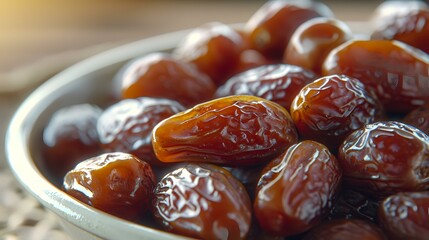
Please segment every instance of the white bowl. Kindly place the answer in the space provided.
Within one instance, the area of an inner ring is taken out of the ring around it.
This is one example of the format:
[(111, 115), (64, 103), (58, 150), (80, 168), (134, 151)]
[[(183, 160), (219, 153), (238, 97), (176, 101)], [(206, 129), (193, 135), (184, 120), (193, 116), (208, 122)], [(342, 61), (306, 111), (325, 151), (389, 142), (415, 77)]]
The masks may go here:
[[(102, 106), (109, 102), (113, 77), (126, 62), (150, 52), (171, 50), (191, 30), (183, 30), (146, 39), (128, 44), (91, 57), (67, 69), (50, 79), (37, 89), (24, 101), (15, 114), (8, 129), (6, 139), (6, 151), (8, 162), (13, 173), (22, 186), (44, 206), (58, 216), (64, 228), (73, 239), (125, 239), (129, 240), (138, 239), (189, 239), (182, 236), (172, 234), (134, 223), (118, 218), (83, 204), (65, 193), (55, 186), (44, 177), (40, 148), (41, 144), (41, 135), (44, 125), (55, 110), (65, 106), (81, 103), (94, 103)], [(348, 23), (355, 32), (362, 33), (367, 31), (362, 23)]]
[(184, 30), (138, 41), (102, 53), (85, 60), (67, 69), (50, 79), (37, 89), (24, 101), (15, 114), (8, 129), (6, 139), (6, 154), (10, 168), (21, 185), (44, 206), (58, 216), (64, 228), (73, 239), (125, 239), (129, 240), (136, 239), (188, 239), (181, 236), (171, 234), (134, 223), (118, 218), (83, 204), (65, 193), (55, 186), (44, 177), (40, 149), (41, 135), (44, 125), (55, 110), (68, 105), (88, 102), (98, 104), (105, 104), (110, 98), (112, 77), (127, 61), (150, 52), (171, 50), (190, 30)]

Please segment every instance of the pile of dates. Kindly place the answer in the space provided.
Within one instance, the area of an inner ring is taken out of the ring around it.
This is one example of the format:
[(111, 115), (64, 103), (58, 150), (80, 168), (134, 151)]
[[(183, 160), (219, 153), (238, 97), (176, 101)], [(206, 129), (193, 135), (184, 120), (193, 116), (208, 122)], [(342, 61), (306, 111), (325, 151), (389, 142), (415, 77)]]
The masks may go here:
[(93, 207), (124, 219), (177, 234), (202, 239), (429, 239), (429, 111), (429, 8), (424, 2), (402, 1), (385, 2), (376, 9), (369, 23), (370, 35), (360, 35), (352, 31), (347, 24), (336, 18), (327, 6), (319, 2), (299, 1), (268, 1), (239, 29), (217, 22), (204, 24), (190, 32), (172, 51), (151, 53), (129, 62), (112, 78), (116, 100), (104, 109), (93, 104), (80, 104), (62, 108), (53, 114), (43, 131), (44, 158), (49, 178), (71, 196)]

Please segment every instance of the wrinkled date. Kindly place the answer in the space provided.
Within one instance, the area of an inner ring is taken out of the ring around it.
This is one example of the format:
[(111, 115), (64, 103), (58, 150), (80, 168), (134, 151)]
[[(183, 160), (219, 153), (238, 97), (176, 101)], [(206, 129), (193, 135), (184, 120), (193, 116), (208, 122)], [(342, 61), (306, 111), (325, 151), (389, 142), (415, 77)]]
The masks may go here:
[(332, 50), (325, 60), (322, 69), (323, 75), (342, 74), (357, 78), (368, 88), (376, 93), (379, 99), (383, 104), (386, 110), (398, 113), (406, 113), (425, 103), (429, 98), (429, 56), (426, 54), (398, 41), (382, 40), (351, 40)]
[(277, 103), (289, 110), (292, 102), (294, 98), (305, 85), (317, 78), (313, 72), (297, 66), (285, 64), (273, 64), (271, 65), (266, 65), (250, 69), (229, 79), (226, 83), (218, 88), (215, 94), (215, 97), (222, 97), (232, 95), (251, 95), (260, 97)]
[(380, 222), (382, 226), (393, 239), (417, 239), (419, 240), (428, 239), (429, 235), (429, 192), (416, 192), (400, 193), (390, 196), (382, 202), (379, 214)]
[(405, 115), (401, 122), (411, 125), (419, 129), (424, 132), (424, 133), (429, 134), (429, 103), (427, 103), (423, 105)]
[(399, 40), (400, 41), (406, 43), (423, 51), (429, 54), (429, 44), (428, 46), (429, 38), (429, 8), (424, 9), (423, 7), (421, 8), (414, 7), (406, 11), (397, 12), (396, 14), (380, 23), (378, 28), (372, 33), (371, 38), (374, 39)]
[(184, 112), (176, 114), (160, 122), (153, 130), (152, 141), (155, 153), (159, 160), (165, 162), (176, 162), (199, 161), (238, 166), (261, 164), (266, 162), (279, 155), (298, 140), (297, 133), (289, 114), (284, 108), (273, 102), (258, 97), (237, 95), (228, 97), (220, 98), (200, 104)]
[(251, 205), (250, 200), (243, 185), (238, 181), (226, 170), (220, 167), (209, 164), (194, 164), (190, 163), (166, 175), (157, 185), (154, 191), (155, 196), (153, 208), (154, 216), (167, 231), (202, 239), (245, 239), (249, 231), (251, 224)]
[(310, 139), (321, 142), (331, 149), (331, 151), (336, 152), (339, 146), (347, 135), (367, 123), (372, 123), (381, 113), (381, 105), (376, 97), (366, 90), (368, 89), (357, 79), (342, 75), (333, 75), (320, 78), (303, 87), (292, 103), (290, 112), (293, 120), (301, 137), (305, 139)]
[(162, 120), (186, 109), (181, 104), (175, 101), (166, 99), (143, 97), (134, 99), (124, 99), (112, 105), (103, 112), (98, 121), (97, 126), (97, 131), (102, 147), (108, 151), (118, 151), (130, 153), (151, 164), (160, 164), (153, 151), (151, 140), (152, 128)]
[(254, 210), (255, 216), (262, 229), (275, 235), (290, 236), (302, 233), (318, 224), (328, 213), (333, 204), (338, 193), (341, 179), (341, 170), (335, 156), (329, 152), (327, 148), (321, 144), (313, 141), (307, 140), (292, 146), (283, 154), (271, 162), (263, 171), (257, 187), (256, 196), (254, 203)]
[(156, 179), (152, 170), (149, 164), (130, 154), (117, 152), (103, 154), (86, 160), (80, 163), (72, 170), (67, 173), (64, 179), (63, 188), (68, 194), (93, 207), (116, 216), (135, 221), (142, 219), (146, 212), (150, 210), (154, 187), (156, 183)]
[(370, 193), (376, 196), (384, 196), (394, 193), (404, 191), (419, 191), (429, 189), (429, 137), (418, 129), (403, 123), (397, 122), (376, 122), (378, 123), (369, 124), (351, 134), (346, 139), (339, 150), (338, 157), (343, 170), (344, 177), (344, 181), (354, 188), (361, 191)]
[(326, 222), (313, 229), (307, 234), (304, 236), (303, 240), (341, 240), (354, 239), (377, 240), (388, 240), (380, 228), (376, 225), (362, 220), (350, 219), (340, 219)]

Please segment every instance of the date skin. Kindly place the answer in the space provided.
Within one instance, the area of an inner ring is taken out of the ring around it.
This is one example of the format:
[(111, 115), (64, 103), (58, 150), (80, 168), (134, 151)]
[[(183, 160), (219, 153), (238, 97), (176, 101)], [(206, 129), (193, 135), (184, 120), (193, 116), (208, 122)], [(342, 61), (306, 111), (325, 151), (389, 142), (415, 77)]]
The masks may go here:
[(311, 1), (268, 1), (262, 6), (250, 17), (245, 26), (244, 31), (248, 37), (249, 41), (250, 47), (259, 51), (269, 58), (272, 59), (281, 59), (284, 51), (294, 31), (303, 23), (310, 19), (318, 17), (331, 17), (334, 15), (331, 11), (325, 4)]
[(406, 113), (424, 104), (429, 98), (429, 56), (423, 52), (417, 50), (401, 42), (393, 40), (351, 40), (332, 50), (325, 60), (322, 67), (323, 75), (342, 74), (357, 78), (370, 90), (375, 92), (387, 111), (395, 113)]
[(199, 70), (195, 65), (178, 59), (171, 54), (155, 52), (141, 57), (124, 65), (115, 77), (120, 86), (122, 99), (131, 98), (144, 97), (165, 98), (177, 101), (186, 107), (190, 107), (201, 102), (209, 100), (217, 88), (209, 76)]
[(174, 51), (174, 53), (180, 60), (194, 64), (203, 72), (210, 76), (213, 81), (216, 85), (220, 85), (226, 81), (233, 73), (239, 62), (240, 55), (246, 46), (242, 36), (236, 30), (229, 26), (219, 22), (212, 22), (201, 26), (195, 29), (184, 38), (179, 44)]
[(429, 235), (429, 191), (424, 192), (415, 192), (399, 193), (389, 197), (382, 202), (379, 214), (379, 218), (382, 226), (392, 239), (413, 239), (420, 240), (427, 239)]
[(257, 187), (256, 196), (254, 203), (254, 213), (257, 220), (262, 229), (274, 235), (285, 236), (291, 236), (305, 232), (320, 223), (327, 215), (334, 202), (339, 190), (341, 179), (341, 170), (335, 156), (323, 145), (313, 141), (307, 140), (292, 146), (283, 154), (271, 162), (263, 171)]
[(80, 163), (72, 170), (67, 173), (64, 179), (63, 188), (65, 192), (85, 203), (98, 209), (113, 215), (126, 219), (136, 221), (144, 218), (145, 214), (151, 209), (151, 202), (153, 195), (153, 190), (156, 183), (156, 179), (152, 170), (149, 164), (130, 154), (117, 152), (103, 154), (86, 160)]
[(159, 160), (163, 162), (173, 162), (202, 161), (208, 163), (216, 163), (221, 165), (240, 166), (263, 164), (279, 155), (298, 140), (297, 132), (288, 112), (278, 104), (255, 96), (247, 96), (237, 95), (217, 99), (200, 104), (186, 111), (174, 115), (162, 121), (156, 125), (153, 131), (152, 140), (154, 151)]
[(297, 66), (285, 64), (271, 64), (250, 69), (229, 79), (226, 83), (218, 88), (215, 94), (215, 98), (233, 95), (251, 95), (263, 98), (275, 102), (279, 104), (289, 111), (291, 103), (295, 97), (304, 86), (314, 80), (316, 76), (313, 72)]
[(112, 105), (101, 114), (97, 123), (97, 130), (101, 145), (108, 152), (117, 151), (130, 153), (146, 161), (152, 165), (161, 165), (161, 163), (156, 157), (154, 153), (151, 141), (152, 131), (153, 127), (162, 120), (186, 109), (179, 103), (173, 100), (157, 98), (141, 97), (134, 99), (124, 99)]
[(74, 168), (76, 164), (88, 158), (98, 154), (102, 151), (99, 145), (99, 137), (96, 129), (97, 121), (102, 113), (102, 109), (95, 105), (87, 104), (79, 104), (61, 108), (53, 113), (43, 131), (43, 156), (45, 161), (45, 165), (48, 172), (48, 177), (57, 185), (61, 185), (64, 175), (70, 170)]
[(238, 181), (226, 170), (215, 165), (190, 163), (167, 174), (157, 185), (154, 191), (155, 197), (154, 196), (153, 210), (155, 218), (163, 227), (167, 231), (201, 239), (245, 239), (250, 229), (252, 216), (250, 199), (243, 185)]
[(429, 33), (429, 8), (417, 8), (412, 10), (399, 12), (387, 19), (381, 24), (379, 26), (371, 35), (371, 39), (396, 40), (400, 41), (419, 49), (429, 54)]
[(311, 231), (303, 237), (303, 240), (337, 240), (354, 239), (377, 240), (387, 240), (386, 236), (378, 226), (372, 223), (361, 220), (351, 219), (339, 219), (325, 222), (320, 225)]
[(339, 160), (343, 170), (344, 180), (348, 185), (359, 191), (369, 193), (374, 196), (383, 197), (395, 193), (405, 191), (419, 191), (429, 189), (429, 137), (418, 129), (406, 124), (398, 122), (391, 121), (389, 122), (378, 122), (367, 125), (349, 135), (340, 148), (338, 155)]
[(292, 36), (283, 55), (283, 62), (289, 64), (296, 65), (312, 71), (321, 76), (322, 72), (321, 67), (326, 57), (332, 49), (353, 38), (350, 28), (343, 22), (339, 20), (330, 18), (315, 18), (308, 21), (299, 26)]
[(292, 103), (290, 113), (301, 138), (314, 140), (324, 144), (333, 152), (337, 151), (339, 146), (348, 134), (368, 123), (374, 122), (381, 115), (381, 105), (375, 95), (371, 94), (363, 84), (357, 79), (342, 75), (331, 75), (316, 80), (303, 87)]
[(427, 104), (421, 106), (414, 110), (408, 113), (402, 120), (405, 123), (413, 126), (419, 129), (423, 132), (429, 135), (429, 103), (425, 103)]

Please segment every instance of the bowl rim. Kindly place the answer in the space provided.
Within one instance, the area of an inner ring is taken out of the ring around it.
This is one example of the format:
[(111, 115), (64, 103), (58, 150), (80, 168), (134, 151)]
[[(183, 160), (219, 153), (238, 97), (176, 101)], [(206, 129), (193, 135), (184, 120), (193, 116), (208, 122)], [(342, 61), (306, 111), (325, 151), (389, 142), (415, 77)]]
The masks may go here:
[[(173, 48), (192, 29), (186, 29), (151, 37), (125, 44), (100, 53), (85, 59), (69, 67), (50, 78), (38, 87), (21, 103), (11, 119), (6, 132), (5, 150), (7, 163), (13, 174), (23, 188), (46, 208), (68, 222), (98, 237), (105, 239), (123, 239), (125, 235), (129, 239), (190, 239), (182, 236), (151, 228), (110, 215), (80, 202), (53, 185), (40, 171), (33, 160), (30, 151), (30, 136), (36, 122), (46, 108), (50, 106), (49, 96), (59, 89), (64, 88), (75, 80), (100, 69), (131, 60), (149, 52), (162, 51)], [(118, 228), (122, 231), (114, 231)]]

